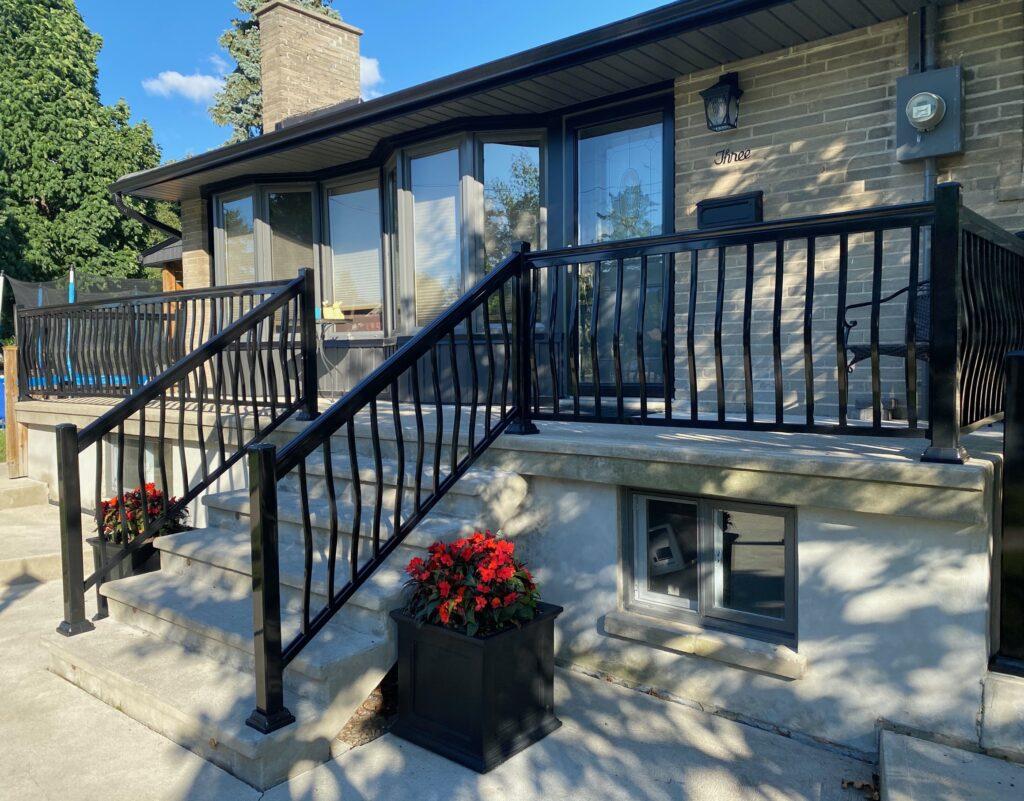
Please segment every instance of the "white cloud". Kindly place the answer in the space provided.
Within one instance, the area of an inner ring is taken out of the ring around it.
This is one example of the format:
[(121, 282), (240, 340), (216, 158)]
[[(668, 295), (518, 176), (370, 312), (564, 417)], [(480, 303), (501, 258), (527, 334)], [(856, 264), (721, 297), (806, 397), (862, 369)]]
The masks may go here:
[(196, 103), (210, 102), (217, 91), (223, 86), (224, 81), (223, 77), (196, 73), (192, 75), (184, 75), (174, 70), (161, 72), (154, 78), (148, 78), (142, 81), (142, 86), (147, 93), (164, 97), (179, 95)]
[(360, 91), (363, 98), (368, 100), (379, 96), (384, 93), (377, 88), (383, 83), (383, 78), (381, 74), (379, 60), (376, 58), (360, 56)]
[(231, 70), (231, 65), (227, 60), (218, 54), (215, 53), (209, 57), (209, 60), (218, 74), (222, 76), (227, 75)]

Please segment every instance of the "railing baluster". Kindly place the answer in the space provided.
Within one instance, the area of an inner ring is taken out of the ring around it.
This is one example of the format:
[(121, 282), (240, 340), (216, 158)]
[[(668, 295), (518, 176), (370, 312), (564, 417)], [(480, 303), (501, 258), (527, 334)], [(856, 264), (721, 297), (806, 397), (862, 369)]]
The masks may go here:
[(449, 335), (449, 347), (451, 371), (451, 379), (455, 403), (454, 408), (453, 427), (451, 445), (451, 474), (455, 475), (459, 462), (458, 458), (462, 401), (462, 397), (457, 358), (457, 351), (454, 332), (454, 327)]
[(476, 422), (479, 388), (479, 381), (475, 339), (473, 331), (473, 317), (471, 316), (466, 320), (467, 336), (467, 343), (469, 354), (469, 358), (471, 385), (471, 397), (468, 422), (468, 453), (472, 454), (475, 450)]
[(391, 400), (393, 419), (395, 430), (395, 444), (397, 460), (393, 531), (393, 537), (399, 537), (401, 532), (402, 507), (404, 498), (405, 462), (404, 435), (402, 425), (399, 403), (398, 383), (396, 379), (391, 386)]
[(335, 579), (339, 524), (335, 482), (333, 471), (333, 458), (331, 446), (331, 438), (326, 438), (323, 443), (322, 456), (324, 467), (324, 477), (329, 507), (329, 536), (327, 578), (327, 596), (329, 602), (333, 600), (335, 593)]
[[(439, 381), (437, 351), (436, 343), (430, 349), (431, 372), (435, 409), (435, 439), (433, 453), (433, 491), (435, 495), (439, 492), (441, 454), (443, 439), (443, 409), (441, 401), (441, 393)], [(508, 362), (508, 355), (506, 351), (506, 365)]]
[(805, 408), (806, 422), (808, 426), (813, 426), (815, 419), (815, 398), (813, 352), (813, 315), (815, 271), (815, 237), (808, 237), (806, 245), (806, 277), (804, 307), (803, 336), (805, 392)]
[(571, 271), (572, 303), (569, 325), (568, 353), (569, 363), (568, 367), (571, 384), (571, 390), (573, 405), (573, 417), (577, 420), (580, 416), (580, 403), (581, 399), (580, 376), (580, 265), (574, 262), (570, 267)]
[(675, 332), (674, 309), (675, 265), (674, 254), (667, 254), (664, 258), (662, 274), (662, 304), (661, 345), (663, 397), (665, 409), (665, 421), (671, 421), (673, 417), (672, 404), (673, 395), (672, 366), (674, 355), (674, 344)]
[(872, 419), (873, 428), (877, 429), (881, 428), (881, 402), (879, 336), (880, 305), (883, 258), (883, 232), (875, 230), (874, 235), (870, 328)]
[[(411, 382), (417, 437), (416, 460), (414, 479), (414, 512), (419, 514), (421, 507), (422, 475), (424, 463), (425, 447), (425, 436), (419, 380), (418, 360), (414, 360), (411, 365)], [(491, 361), (493, 366), (493, 355)], [(493, 378), (493, 368), (491, 376)], [(488, 411), (488, 421), (490, 415)]]
[(537, 335), (538, 309), (540, 302), (540, 285), (539, 280), (540, 274), (539, 270), (528, 269), (529, 281), (532, 288), (530, 294), (528, 334), (528, 349), (531, 373), (532, 401), (533, 413), (540, 414), (540, 398), (541, 392), (537, 353)]
[(781, 317), (784, 283), (784, 240), (776, 240), (774, 295), (772, 326), (774, 380), (775, 408), (775, 421), (777, 425), (782, 425), (784, 421), (784, 401), (781, 340)]
[(845, 314), (847, 302), (848, 274), (848, 236), (845, 232), (839, 236), (839, 247), (837, 285), (837, 303), (835, 327), (838, 404), (838, 415), (839, 425), (844, 428), (848, 423), (848, 373), (846, 351), (846, 324)]
[(554, 415), (559, 415), (559, 405), (560, 387), (557, 363), (556, 348), (556, 331), (558, 319), (557, 315), (559, 299), (559, 274), (557, 268), (553, 266), (548, 269), (548, 282), (550, 290), (550, 296), (548, 322), (548, 354), (552, 391), (552, 411)]
[(298, 464), (298, 478), (300, 494), (300, 509), (304, 551), (303, 572), (302, 603), (301, 632), (306, 635), (309, 631), (311, 615), (311, 599), (313, 540), (310, 513), (306, 464), (304, 460)]
[(906, 347), (905, 370), (908, 426), (915, 431), (918, 427), (917, 364), (917, 305), (919, 281), (920, 243), (920, 227), (914, 224), (911, 229), (909, 285), (906, 309)]
[(595, 415), (599, 420), (602, 416), (601, 384), (598, 351), (598, 331), (600, 302), (601, 270), (601, 262), (593, 262), (593, 274), (591, 308), (590, 354), (591, 358), (591, 376), (593, 384), (593, 392), (595, 408)]
[(723, 307), (725, 288), (726, 248), (720, 245), (718, 253), (714, 332), (714, 352), (716, 383), (717, 416), (718, 422), (724, 422), (726, 417), (726, 409), (722, 344)]
[(509, 331), (505, 286), (503, 283), (499, 288), (499, 311), (503, 345), (503, 373), (501, 395), (501, 415), (502, 421), (507, 416), (508, 402), (508, 394), (512, 362), (512, 356), (511, 343)]
[[(487, 383), (485, 411), (485, 438), (490, 436), (492, 424), (492, 413), (495, 378), (496, 374), (495, 353), (491, 328), (490, 301), (495, 297), (493, 294), (486, 297), (482, 305), (486, 348), (488, 359)], [(417, 361), (412, 363), (413, 376), (417, 376), (416, 369)], [(418, 395), (415, 399), (417, 411), (419, 410)]]
[(636, 349), (637, 369), (640, 398), (640, 416), (642, 421), (647, 422), (647, 397), (645, 347), (645, 320), (648, 274), (648, 257), (644, 254), (640, 260), (640, 272), (636, 314)]
[(754, 250), (753, 245), (748, 243), (746, 247), (746, 262), (742, 332), (745, 414), (747, 423), (752, 424), (754, 420), (754, 401), (751, 344), (751, 321), (753, 309), (754, 259)]
[(372, 523), (372, 545), (374, 558), (378, 558), (380, 551), (380, 532), (382, 512), (384, 487), (382, 458), (379, 435), (379, 427), (377, 403), (377, 397), (375, 394), (370, 401), (370, 422), (374, 464), (375, 484), (374, 509)]
[(690, 422), (697, 422), (699, 413), (699, 403), (696, 364), (695, 343), (696, 315), (696, 309), (698, 286), (698, 271), (699, 251), (695, 249), (691, 253), (687, 331), (687, 350), (690, 405)]
[(624, 422), (623, 380), (621, 358), (621, 323), (623, 292), (624, 266), (623, 259), (616, 259), (616, 278), (613, 325), (613, 359), (616, 401), (616, 419)]
[(346, 432), (348, 447), (350, 474), (352, 478), (352, 495), (353, 519), (350, 534), (350, 581), (355, 583), (359, 570), (359, 545), (361, 533), (362, 509), (362, 500), (361, 477), (356, 446), (354, 427), (355, 423), (352, 419), (348, 424)]

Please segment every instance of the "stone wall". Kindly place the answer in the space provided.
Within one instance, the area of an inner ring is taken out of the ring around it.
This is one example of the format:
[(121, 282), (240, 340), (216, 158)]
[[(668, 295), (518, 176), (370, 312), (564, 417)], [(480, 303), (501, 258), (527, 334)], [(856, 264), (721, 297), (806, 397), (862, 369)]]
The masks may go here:
[(359, 41), (362, 31), (346, 23), (280, 0), (273, 0), (258, 10), (262, 56), (263, 126), (265, 132), (272, 131), (289, 118), (306, 114), (325, 107), (346, 101), (356, 101), (360, 95)]
[[(923, 198), (923, 169), (920, 162), (901, 164), (895, 158), (896, 79), (907, 72), (907, 21), (902, 19), (681, 77), (676, 81), (676, 230), (695, 228), (698, 200), (762, 189), (766, 220), (915, 201)], [(977, 0), (943, 9), (940, 18), (940, 67), (960, 63), (965, 70), (965, 154), (939, 160), (939, 180), (963, 183), (965, 204), (1014, 231), (1024, 228), (1022, 160), (1024, 153), (1024, 4), (1019, 0)], [(812, 359), (816, 408), (823, 415), (835, 414), (838, 363), (836, 343), (838, 239), (818, 240), (815, 270)], [(797, 242), (786, 246), (782, 322), (784, 394), (787, 411), (801, 416), (805, 407), (803, 329), (807, 277), (805, 243)], [(756, 249), (752, 340), (755, 405), (760, 415), (774, 410), (771, 315), (774, 286), (774, 247)], [(731, 414), (743, 411), (742, 326), (745, 254), (732, 251), (726, 264), (723, 340), (727, 409)], [(695, 350), (700, 407), (707, 412), (715, 408), (714, 323), (717, 262), (713, 252), (700, 261)], [(738, 129), (720, 134), (707, 131), (700, 90), (714, 83), (720, 73), (738, 71), (743, 94)], [(908, 285), (909, 231), (886, 234), (882, 286), (883, 296)], [(869, 300), (873, 241), (868, 236), (851, 238), (848, 304)], [(905, 407), (904, 359), (884, 356), (881, 364), (883, 401)], [(906, 306), (901, 298), (883, 307), (880, 341), (903, 341)], [(870, 367), (864, 362), (850, 376), (852, 416), (870, 399)], [(684, 400), (689, 392), (687, 351), (682, 340), (676, 348), (676, 386)], [(677, 331), (686, 331), (689, 284), (677, 279)], [(855, 314), (854, 342), (867, 342), (867, 309)], [(723, 151), (747, 152), (749, 158), (717, 164)], [(918, 363), (922, 395), (926, 365)], [(921, 255), (927, 262), (927, 230)], [(688, 277), (688, 263), (679, 274)]]
[(211, 286), (212, 249), (207, 232), (207, 201), (200, 198), (194, 198), (181, 201), (182, 259), (182, 275), (184, 289)]

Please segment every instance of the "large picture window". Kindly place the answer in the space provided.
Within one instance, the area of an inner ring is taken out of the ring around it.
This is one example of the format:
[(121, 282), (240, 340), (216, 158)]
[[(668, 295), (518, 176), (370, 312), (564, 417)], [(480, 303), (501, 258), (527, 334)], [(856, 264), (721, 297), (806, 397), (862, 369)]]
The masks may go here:
[(224, 199), (221, 206), (221, 224), (224, 239), (223, 260), (226, 283), (231, 284), (250, 282), (256, 280), (256, 269), (254, 203), (252, 194), (231, 199)]
[(632, 494), (632, 584), (630, 601), (647, 611), (681, 617), (705, 624), (737, 625), (792, 636), (796, 634), (795, 520), (793, 511), (786, 508), (636, 493)]
[(539, 144), (513, 141), (485, 141), (482, 145), (482, 177), (484, 193), (484, 228), (485, 272), (489, 272), (508, 256), (514, 242), (527, 241), (533, 249), (539, 248), (541, 238), (541, 152)]
[(330, 286), (330, 300), (325, 299), (323, 305), (323, 319), (335, 321), (335, 330), (342, 332), (380, 332), (383, 328), (384, 299), (380, 192), (375, 179), (331, 188), (327, 192), (328, 241), (330, 253), (329, 275), (324, 283)]

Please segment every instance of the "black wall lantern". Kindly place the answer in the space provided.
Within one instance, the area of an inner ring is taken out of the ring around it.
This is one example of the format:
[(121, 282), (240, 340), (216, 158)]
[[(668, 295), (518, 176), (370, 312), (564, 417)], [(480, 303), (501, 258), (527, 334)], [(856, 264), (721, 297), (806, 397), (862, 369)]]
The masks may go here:
[(706, 117), (708, 129), (715, 132), (735, 129), (738, 125), (739, 100), (743, 93), (739, 86), (738, 73), (732, 72), (722, 75), (716, 84), (700, 92), (704, 100)]

